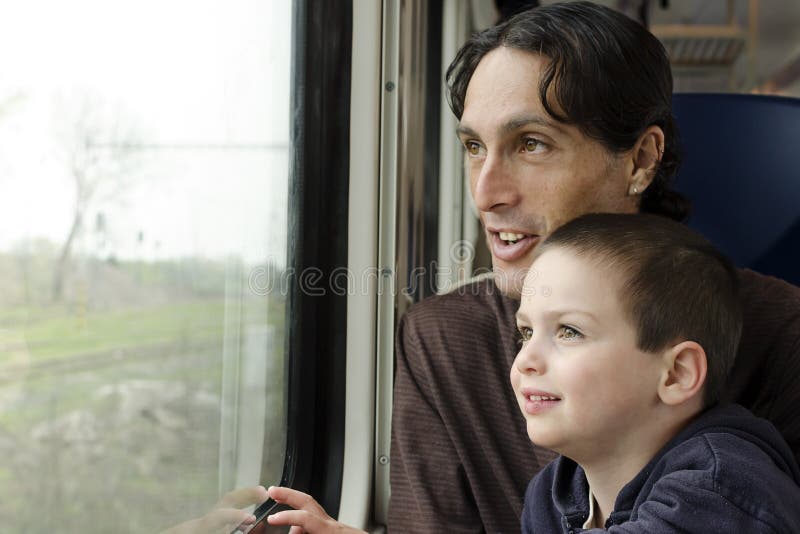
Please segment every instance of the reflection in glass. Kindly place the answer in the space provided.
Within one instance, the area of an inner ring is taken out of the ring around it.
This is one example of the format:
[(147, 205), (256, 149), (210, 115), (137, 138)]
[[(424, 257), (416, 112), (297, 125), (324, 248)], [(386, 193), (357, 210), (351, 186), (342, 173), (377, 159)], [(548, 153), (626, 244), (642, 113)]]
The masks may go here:
[(208, 510), (221, 494), (235, 487), (279, 480), (285, 443), (284, 354), (284, 294), (267, 284), (253, 286), (254, 272), (269, 281), (285, 268), (289, 80), (290, 4), (241, 0), (230, 2), (106, 2), (83, 0), (69, 3), (35, 2), (15, 4), (0, 20), (0, 332), (0, 516), (5, 530), (16, 532), (155, 532)]

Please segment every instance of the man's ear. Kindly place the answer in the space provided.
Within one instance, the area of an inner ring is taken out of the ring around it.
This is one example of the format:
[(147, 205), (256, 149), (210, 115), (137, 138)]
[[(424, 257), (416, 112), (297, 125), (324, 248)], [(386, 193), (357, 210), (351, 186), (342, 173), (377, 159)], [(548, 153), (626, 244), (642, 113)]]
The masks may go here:
[(693, 341), (685, 341), (664, 350), (663, 354), (664, 362), (664, 368), (661, 381), (659, 382), (658, 395), (665, 404), (673, 406), (680, 404), (695, 397), (702, 391), (707, 372), (707, 361), (706, 354), (702, 346)]
[(630, 153), (630, 173), (628, 191), (628, 195), (641, 195), (650, 184), (655, 176), (658, 165), (663, 155), (665, 139), (662, 128), (652, 124), (640, 136)]

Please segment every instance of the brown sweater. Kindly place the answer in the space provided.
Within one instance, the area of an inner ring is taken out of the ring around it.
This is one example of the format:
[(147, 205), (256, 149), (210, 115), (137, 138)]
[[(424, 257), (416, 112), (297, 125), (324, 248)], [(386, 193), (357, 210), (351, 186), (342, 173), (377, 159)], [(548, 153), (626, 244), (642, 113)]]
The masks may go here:
[[(531, 445), (509, 381), (509, 371), (517, 350), (514, 314), (519, 303), (500, 294), (491, 280), (483, 280), (445, 295), (433, 297), (413, 306), (400, 322), (397, 338), (392, 433), (390, 533), (460, 532), (518, 533), (524, 492), (528, 482), (555, 454)], [(800, 288), (744, 269), (741, 273), (744, 325), (742, 339), (730, 382), (728, 397), (777, 425), (800, 462)]]

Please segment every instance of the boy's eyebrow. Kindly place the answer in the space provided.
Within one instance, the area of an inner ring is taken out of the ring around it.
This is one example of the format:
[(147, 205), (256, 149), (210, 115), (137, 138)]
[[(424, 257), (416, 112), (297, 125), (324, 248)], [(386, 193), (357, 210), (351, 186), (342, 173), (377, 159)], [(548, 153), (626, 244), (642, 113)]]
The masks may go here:
[(578, 314), (585, 315), (589, 317), (595, 321), (597, 321), (596, 316), (589, 311), (576, 308), (569, 308), (565, 309), (561, 309), (549, 310), (544, 314), (547, 316), (558, 316), (558, 317), (569, 314)]
[[(569, 314), (577, 314), (584, 315), (596, 322), (598, 322), (597, 317), (589, 311), (572, 308), (567, 309), (548, 310), (544, 314), (546, 318), (559, 317)], [(525, 322), (528, 318), (524, 312), (518, 311), (515, 315), (516, 323)]]

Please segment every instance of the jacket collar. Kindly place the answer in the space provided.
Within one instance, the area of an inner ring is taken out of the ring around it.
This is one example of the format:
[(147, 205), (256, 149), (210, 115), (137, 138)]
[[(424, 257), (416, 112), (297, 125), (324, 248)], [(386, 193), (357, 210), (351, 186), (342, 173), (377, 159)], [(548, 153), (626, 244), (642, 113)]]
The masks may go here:
[[(726, 432), (737, 434), (750, 440), (757, 440), (761, 449), (766, 451), (781, 469), (797, 482), (800, 482), (800, 471), (787, 445), (779, 440), (773, 443), (769, 439), (760, 437), (772, 435), (763, 426), (771, 426), (766, 421), (754, 420), (749, 412), (741, 406), (734, 404), (714, 407), (700, 414), (664, 446), (633, 479), (622, 488), (615, 502), (614, 509), (606, 521), (606, 528), (613, 524), (620, 524), (630, 520), (641, 500), (648, 494), (652, 485), (660, 478), (666, 466), (661, 460), (670, 451), (689, 437), (723, 427)], [(562, 516), (562, 524), (569, 528), (580, 528), (588, 517), (589, 510), (588, 493), (588, 483), (583, 469), (571, 459), (561, 456), (556, 461), (552, 490), (553, 502)], [(761, 430), (754, 434), (754, 426)]]

